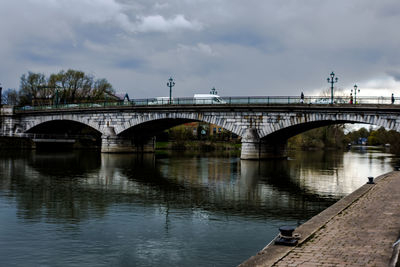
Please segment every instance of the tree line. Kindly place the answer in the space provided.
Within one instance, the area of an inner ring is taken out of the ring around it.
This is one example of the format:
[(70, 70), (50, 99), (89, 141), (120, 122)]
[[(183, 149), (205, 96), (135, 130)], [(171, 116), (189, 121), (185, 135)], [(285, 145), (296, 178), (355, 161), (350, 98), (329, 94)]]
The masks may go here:
[(115, 91), (110, 83), (105, 78), (97, 79), (93, 76), (78, 70), (70, 69), (66, 71), (62, 70), (57, 73), (51, 74), (47, 77), (42, 73), (29, 72), (21, 76), (20, 81), (20, 90), (12, 89), (5, 90), (2, 94), (2, 103), (12, 105), (38, 105), (61, 104), (83, 102), (92, 102), (116, 99)]
[(306, 132), (300, 134), (293, 137), (288, 140), (288, 144), (289, 148), (298, 148), (306, 150), (313, 149), (322, 149), (331, 148), (338, 149), (343, 147), (345, 143), (345, 136), (344, 132), (345, 126), (344, 124), (338, 124), (336, 125), (331, 125), (310, 130)]
[(359, 139), (364, 137), (367, 141), (367, 145), (377, 146), (389, 144), (391, 152), (398, 154), (400, 154), (400, 142), (399, 144), (400, 137), (400, 133), (394, 130), (387, 130), (383, 127), (374, 130), (372, 127), (368, 130), (364, 128), (351, 132), (346, 135), (346, 142), (354, 144), (357, 144)]
[(366, 140), (366, 145), (379, 146), (389, 144), (391, 152), (396, 154), (400, 154), (400, 143), (397, 141), (400, 140), (400, 133), (393, 130), (387, 130), (383, 127), (374, 130), (371, 126), (370, 130), (363, 128), (345, 133), (347, 127), (343, 124), (339, 124), (337, 125), (332, 125), (311, 130), (290, 138), (288, 144), (290, 148), (298, 148), (307, 150), (310, 149), (341, 149), (346, 147), (350, 144), (352, 145), (359, 144), (361, 140)]

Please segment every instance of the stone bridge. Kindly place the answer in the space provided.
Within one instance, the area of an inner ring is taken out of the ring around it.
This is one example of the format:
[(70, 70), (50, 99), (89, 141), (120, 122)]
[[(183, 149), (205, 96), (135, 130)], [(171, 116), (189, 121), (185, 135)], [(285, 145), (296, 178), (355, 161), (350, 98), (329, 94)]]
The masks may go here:
[(384, 127), (393, 130), (400, 131), (400, 106), (371, 104), (359, 105), (340, 104), (326, 105), (304, 104), (285, 104), (266, 105), (256, 104), (244, 105), (222, 104), (220, 105), (183, 105), (135, 106), (95, 107), (86, 108), (82, 107), (41, 110), (17, 110), (12, 107), (2, 107), (1, 112), (1, 135), (5, 136), (20, 137), (29, 136), (29, 134), (60, 134), (60, 129), (67, 129), (72, 125), (90, 128), (101, 140), (101, 151), (105, 153), (144, 152), (154, 152), (156, 134), (169, 128), (188, 122), (203, 122), (215, 124), (241, 137), (242, 146), (241, 159), (258, 159), (274, 157), (285, 157), (287, 139), (298, 134), (314, 128), (333, 124), (350, 123), (366, 123)]

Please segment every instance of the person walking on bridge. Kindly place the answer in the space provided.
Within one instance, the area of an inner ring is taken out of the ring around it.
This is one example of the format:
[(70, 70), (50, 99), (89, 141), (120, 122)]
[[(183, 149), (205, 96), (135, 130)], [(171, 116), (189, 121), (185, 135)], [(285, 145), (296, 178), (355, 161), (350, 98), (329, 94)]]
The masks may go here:
[(391, 104), (394, 104), (395, 100), (394, 95), (392, 92), (391, 99)]
[(301, 98), (300, 102), (303, 103), (304, 103), (304, 95), (302, 91), (301, 94)]

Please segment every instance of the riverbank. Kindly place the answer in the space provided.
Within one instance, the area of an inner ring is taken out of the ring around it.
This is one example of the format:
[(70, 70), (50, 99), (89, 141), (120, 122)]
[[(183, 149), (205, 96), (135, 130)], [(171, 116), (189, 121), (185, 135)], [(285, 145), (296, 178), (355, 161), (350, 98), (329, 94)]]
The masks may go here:
[(14, 137), (2, 136), (0, 139), (0, 151), (7, 151), (30, 150), (57, 151), (83, 150), (100, 150), (101, 145), (99, 141), (87, 139), (77, 140), (73, 143), (61, 143), (43, 142), (35, 143), (32, 139), (28, 138), (18, 137)]
[(168, 142), (156, 142), (156, 150), (176, 150), (180, 151), (184, 150), (205, 151), (211, 151), (218, 150), (216, 151), (229, 150), (235, 150), (239, 151), (241, 148), (241, 143), (230, 142), (226, 141), (219, 141), (221, 142), (215, 141), (172, 141)]
[(275, 245), (273, 241), (257, 254), (239, 266), (342, 266), (346, 265), (357, 266), (388, 266), (390, 262), (395, 263), (398, 257), (398, 246), (392, 246), (399, 239), (400, 227), (400, 172), (396, 171), (381, 176), (375, 179), (375, 184), (366, 184), (297, 228), (294, 233), (299, 235), (298, 245), (294, 247)]
[(4, 136), (0, 137), (0, 151), (3, 150), (17, 150), (22, 149), (20, 150), (29, 149), (33, 149), (36, 147), (35, 146), (34, 142), (30, 139), (26, 138), (14, 137), (7, 137)]

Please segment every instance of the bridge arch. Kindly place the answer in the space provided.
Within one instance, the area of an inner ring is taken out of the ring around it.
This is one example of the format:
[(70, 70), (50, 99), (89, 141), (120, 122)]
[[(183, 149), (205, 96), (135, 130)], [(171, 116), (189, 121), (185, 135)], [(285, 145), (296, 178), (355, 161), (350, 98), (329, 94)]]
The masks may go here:
[(393, 130), (400, 131), (400, 126), (396, 122), (396, 117), (373, 115), (347, 114), (308, 114), (304, 116), (291, 116), (290, 118), (266, 125), (259, 130), (259, 134), (260, 138), (265, 139), (271, 138), (275, 139), (279, 137), (281, 139), (287, 139), (301, 133), (312, 129), (335, 124), (356, 123), (375, 125), (387, 128)]
[(170, 113), (166, 112), (164, 113), (159, 113), (149, 114), (145, 116), (138, 116), (134, 117), (122, 124), (115, 127), (115, 133), (119, 135), (142, 128), (147, 129), (155, 127), (164, 130), (184, 123), (191, 122), (203, 122), (218, 125), (218, 126), (239, 136), (242, 134), (242, 130), (233, 123), (228, 121), (227, 119), (222, 116), (205, 115), (204, 113)]
[(269, 122), (263, 124), (258, 128), (250, 128), (246, 129), (242, 139), (242, 150), (241, 159), (255, 159), (275, 157), (286, 157), (286, 152), (287, 140), (291, 137), (301, 133), (312, 129), (335, 124), (350, 123), (362, 123), (380, 126), (390, 129), (400, 131), (400, 123), (397, 123), (398, 119), (398, 115), (386, 114), (378, 114), (338, 113), (320, 113), (298, 114), (292, 113), (285, 116), (278, 114), (272, 118), (268, 118)]
[(35, 120), (29, 121), (25, 124), (25, 129), (21, 129), (23, 133), (28, 133), (33, 132), (38, 129), (45, 126), (53, 124), (61, 124), (64, 122), (67, 124), (71, 123), (71, 122), (76, 125), (80, 125), (84, 127), (87, 127), (100, 135), (102, 135), (104, 131), (97, 125), (87, 120), (78, 117), (78, 119), (72, 119), (48, 117), (43, 117), (39, 120)]

